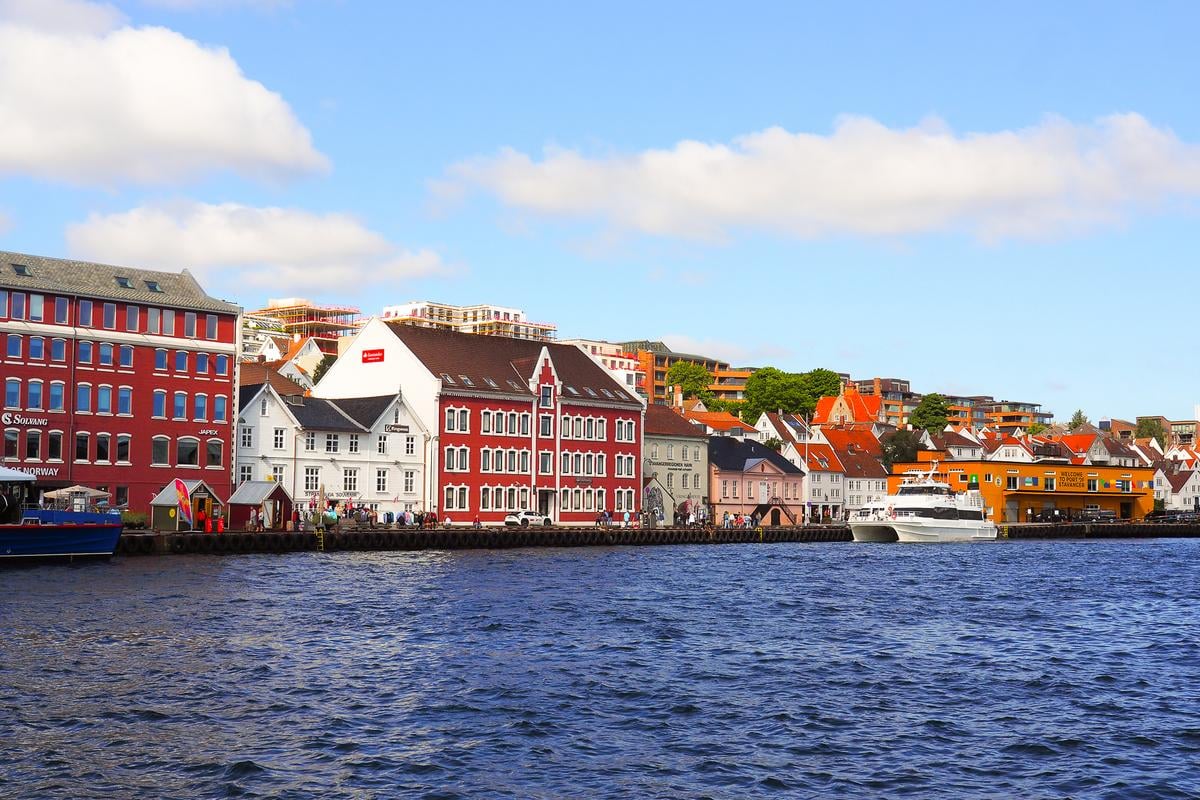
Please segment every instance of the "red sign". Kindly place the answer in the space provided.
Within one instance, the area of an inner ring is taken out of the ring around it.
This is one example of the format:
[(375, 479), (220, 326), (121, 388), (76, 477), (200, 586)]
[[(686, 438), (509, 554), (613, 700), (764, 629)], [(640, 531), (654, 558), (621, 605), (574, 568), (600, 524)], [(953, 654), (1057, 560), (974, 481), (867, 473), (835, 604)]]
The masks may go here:
[(362, 351), (362, 363), (376, 363), (383, 362), (385, 350), (383, 349), (366, 349)]

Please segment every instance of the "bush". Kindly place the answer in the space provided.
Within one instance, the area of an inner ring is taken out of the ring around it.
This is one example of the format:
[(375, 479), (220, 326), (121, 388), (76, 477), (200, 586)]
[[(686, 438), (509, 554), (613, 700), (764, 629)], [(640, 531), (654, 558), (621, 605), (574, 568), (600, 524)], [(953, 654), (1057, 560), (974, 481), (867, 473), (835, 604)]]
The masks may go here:
[(123, 511), (121, 515), (124, 528), (128, 530), (140, 530), (146, 528), (148, 520), (148, 514), (140, 512)]

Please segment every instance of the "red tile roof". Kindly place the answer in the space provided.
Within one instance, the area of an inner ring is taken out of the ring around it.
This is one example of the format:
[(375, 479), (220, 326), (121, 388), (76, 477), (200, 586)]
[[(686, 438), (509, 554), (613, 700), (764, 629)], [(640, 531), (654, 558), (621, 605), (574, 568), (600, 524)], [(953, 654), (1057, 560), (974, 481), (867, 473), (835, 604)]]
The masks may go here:
[(810, 443), (806, 446), (800, 445), (794, 447), (803, 461), (807, 457), (807, 471), (843, 472), (843, 466), (834, 449), (829, 445), (818, 443)]
[(646, 409), (644, 428), (646, 435), (693, 437), (701, 439), (708, 439), (704, 429), (694, 425), (674, 410), (664, 405), (650, 404)]
[(642, 402), (627, 391), (608, 371), (580, 349), (570, 345), (504, 337), (464, 333), (389, 322), (389, 327), (435, 377), (442, 378), (442, 393), (531, 395), (529, 382), (538, 366), (535, 362), (544, 347), (548, 352), (563, 386), (563, 400), (567, 402), (594, 402), (614, 404), (641, 409)]
[(268, 383), (281, 395), (303, 395), (306, 391), (304, 387), (284, 376), (266, 364), (257, 362), (242, 362), (239, 369), (239, 385), (244, 386), (253, 386)]
[(758, 432), (751, 426), (746, 424), (730, 413), (722, 411), (720, 412), (692, 412), (684, 414), (686, 419), (696, 422), (718, 431), (736, 431), (748, 433)]

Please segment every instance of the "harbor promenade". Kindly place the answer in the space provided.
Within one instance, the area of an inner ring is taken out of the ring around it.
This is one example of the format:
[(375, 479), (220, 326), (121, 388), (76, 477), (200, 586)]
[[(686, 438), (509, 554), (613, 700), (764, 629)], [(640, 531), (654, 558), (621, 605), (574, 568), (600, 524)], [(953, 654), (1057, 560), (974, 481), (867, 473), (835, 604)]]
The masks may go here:
[[(356, 528), (322, 532), (257, 532), (233, 531), (220, 534), (190, 533), (127, 533), (122, 536), (116, 553), (128, 556), (153, 555), (279, 553), (299, 551), (387, 551), (503, 549), (538, 547), (635, 546), (852, 542), (850, 531), (844, 525), (753, 528), (715, 528), (691, 527), (630, 528), (510, 527), (413, 529), (409, 528)], [(1200, 538), (1200, 524), (1079, 523), (1067, 524), (999, 525), (999, 538), (1012, 540)]]

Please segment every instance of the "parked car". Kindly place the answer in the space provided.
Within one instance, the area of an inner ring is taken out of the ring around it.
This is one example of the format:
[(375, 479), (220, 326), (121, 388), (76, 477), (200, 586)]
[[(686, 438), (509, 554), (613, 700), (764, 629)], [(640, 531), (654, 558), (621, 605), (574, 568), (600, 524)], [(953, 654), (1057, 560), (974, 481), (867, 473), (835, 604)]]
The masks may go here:
[(507, 514), (504, 520), (505, 526), (519, 526), (540, 525), (549, 526), (553, 524), (551, 518), (538, 512), (526, 510)]
[(1200, 514), (1194, 511), (1174, 510), (1155, 510), (1146, 515), (1145, 521), (1151, 523), (1191, 523), (1200, 521)]
[(1079, 515), (1079, 520), (1085, 522), (1117, 522), (1119, 519), (1115, 511), (1104, 509), (1086, 509)]

